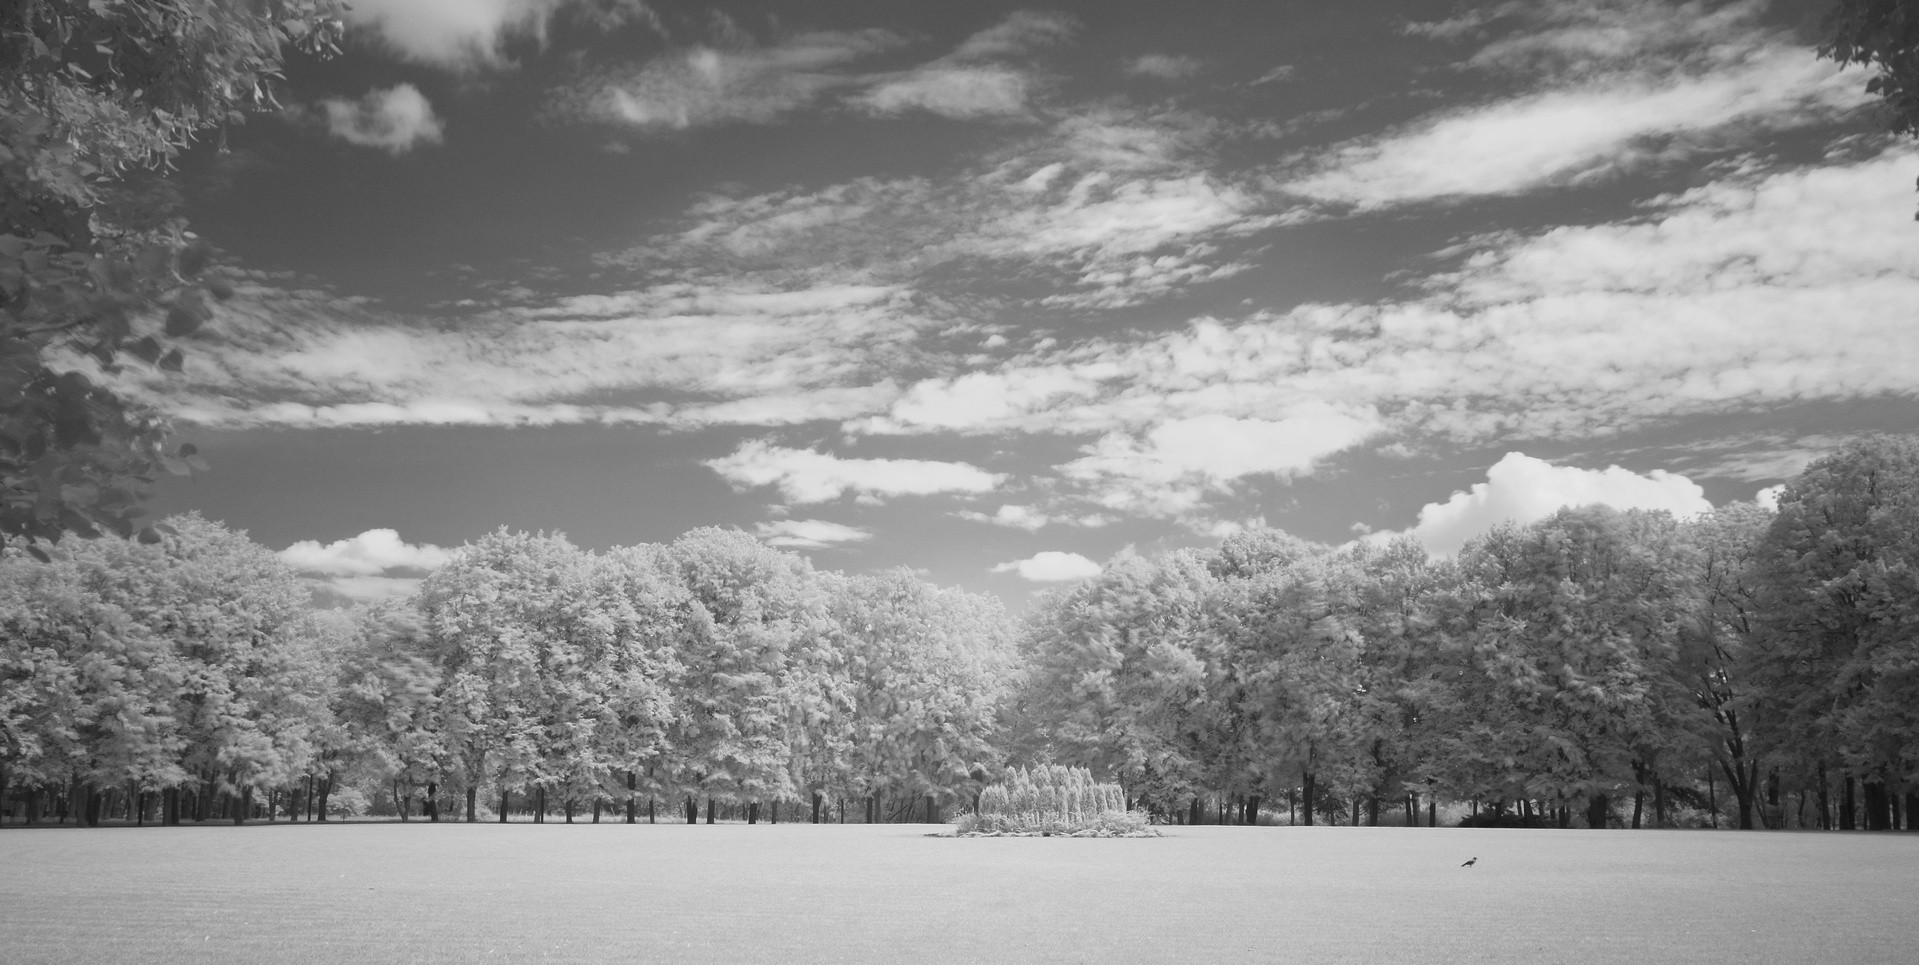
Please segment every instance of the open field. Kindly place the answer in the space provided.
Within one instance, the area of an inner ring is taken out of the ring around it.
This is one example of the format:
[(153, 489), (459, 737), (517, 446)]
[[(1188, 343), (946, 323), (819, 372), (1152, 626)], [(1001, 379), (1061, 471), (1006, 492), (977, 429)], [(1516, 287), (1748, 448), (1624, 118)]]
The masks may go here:
[(1919, 941), (1919, 835), (1360, 828), (1173, 828), (1161, 839), (930, 839), (934, 826), (432, 825), (418, 823), (121, 829), (8, 829), (0, 834), (0, 961), (39, 962), (823, 962), (1440, 962), (1910, 962)]

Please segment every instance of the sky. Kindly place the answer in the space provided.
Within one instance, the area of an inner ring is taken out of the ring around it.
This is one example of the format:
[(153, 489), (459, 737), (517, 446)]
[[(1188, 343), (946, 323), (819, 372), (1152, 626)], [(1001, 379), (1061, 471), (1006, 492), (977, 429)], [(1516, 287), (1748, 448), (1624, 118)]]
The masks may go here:
[(162, 483), (156, 512), (201, 511), (276, 549), (336, 602), (405, 592), (454, 548), (497, 528), (560, 531), (585, 548), (670, 540), (695, 526), (735, 526), (834, 570), (913, 567), (935, 582), (999, 594), (1016, 611), (1047, 586), (1092, 574), (1113, 554), (1205, 545), (1262, 523), (1332, 544), (1411, 533), (1440, 555), (1500, 522), (1592, 502), (1686, 513), (1759, 498), (1846, 438), (1919, 426), (1919, 144), (1890, 138), (1863, 76), (1814, 56), (1820, 4), (1649, 0), (1486, 2), (687, 3), (628, 0), (355, 0), (343, 55), (289, 62), (278, 112), (256, 116), (183, 156), (175, 177), (184, 211), (240, 289), (191, 347), (184, 374), (132, 373), (122, 388), (164, 411), (212, 469)]

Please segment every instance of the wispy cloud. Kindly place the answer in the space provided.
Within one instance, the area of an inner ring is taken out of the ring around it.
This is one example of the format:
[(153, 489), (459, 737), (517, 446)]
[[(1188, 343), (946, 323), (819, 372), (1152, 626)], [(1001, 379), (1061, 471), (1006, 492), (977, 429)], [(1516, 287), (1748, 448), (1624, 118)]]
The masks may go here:
[(1163, 80), (1179, 80), (1196, 74), (1203, 68), (1204, 62), (1195, 57), (1154, 53), (1137, 57), (1126, 65), (1126, 73), (1136, 76), (1150, 77)]
[(964, 120), (1026, 116), (1042, 76), (1029, 62), (1029, 55), (1070, 35), (1073, 21), (1058, 15), (1020, 12), (969, 37), (949, 53), (903, 70), (861, 70), (860, 65), (878, 55), (911, 45), (907, 38), (886, 30), (814, 31), (762, 44), (738, 28), (726, 31), (725, 42), (673, 50), (641, 63), (591, 71), (554, 95), (554, 114), (648, 131), (679, 130), (733, 123), (768, 123), (814, 106), (846, 107), (875, 116), (924, 111)]
[(701, 46), (657, 57), (635, 67), (622, 67), (591, 76), (560, 98), (562, 112), (646, 130), (676, 130), (735, 122), (764, 123), (816, 102), (823, 94), (858, 82), (843, 69), (854, 61), (902, 45), (903, 39), (883, 30), (802, 33), (772, 45), (729, 49)]
[[(1414, 203), (1527, 193), (1538, 189), (1579, 184), (1655, 163), (1686, 159), (1739, 142), (1755, 131), (1774, 131), (1827, 122), (1867, 102), (1859, 81), (1757, 18), (1761, 4), (1741, 3), (1719, 8), (1645, 0), (1610, 3), (1551, 3), (1501, 8), (1517, 26), (1482, 47), (1461, 65), (1519, 84), (1518, 91), (1483, 103), (1440, 111), (1396, 130), (1343, 143), (1307, 156), (1280, 189), (1304, 198), (1367, 210)], [(1440, 34), (1471, 35), (1482, 31), (1485, 18), (1474, 18)]]
[(757, 524), (756, 534), (769, 545), (786, 548), (807, 549), (823, 549), (872, 539), (872, 533), (866, 529), (820, 520), (779, 520)]
[(424, 95), (413, 85), (404, 83), (389, 89), (371, 91), (357, 102), (337, 98), (323, 101), (320, 106), (331, 134), (356, 145), (372, 147), (397, 155), (404, 154), (423, 144), (440, 144), (443, 139), (443, 124)]
[(1005, 476), (961, 462), (908, 459), (845, 458), (810, 450), (784, 448), (762, 441), (748, 441), (728, 456), (704, 462), (737, 490), (776, 485), (785, 501), (795, 504), (825, 503), (852, 494), (866, 502), (878, 502), (888, 497), (945, 493), (977, 493), (989, 491), (1005, 480)]

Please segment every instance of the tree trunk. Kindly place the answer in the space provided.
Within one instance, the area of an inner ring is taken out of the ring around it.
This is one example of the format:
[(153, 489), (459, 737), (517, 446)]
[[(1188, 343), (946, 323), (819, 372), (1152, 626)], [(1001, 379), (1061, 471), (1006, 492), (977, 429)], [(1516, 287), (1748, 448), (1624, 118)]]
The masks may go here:
[(602, 801), (597, 796), (593, 803), (592, 823), (597, 824), (601, 822), (602, 806)]
[(656, 810), (655, 812), (656, 800), (649, 796), (648, 805), (648, 822), (650, 825), (656, 823)]
[(636, 824), (636, 773), (630, 770), (627, 774), (626, 788), (628, 792), (625, 807), (625, 824)]
[(811, 823), (816, 824), (822, 823), (820, 815), (823, 802), (823, 796), (819, 791), (814, 791), (811, 796), (812, 806)]
[(1429, 792), (1427, 799), (1428, 821), (1428, 827), (1437, 828), (1436, 805), (1436, 794)]
[(1262, 802), (1262, 795), (1254, 794), (1248, 799), (1246, 824), (1254, 826), (1259, 825), (1259, 818)]
[(698, 806), (693, 796), (689, 794), (685, 803), (686, 823), (689, 825), (697, 824), (698, 816)]
[(780, 799), (776, 798), (770, 803), (770, 824), (778, 825), (779, 815)]
[(1367, 825), (1373, 827), (1379, 826), (1379, 798), (1377, 794), (1374, 794), (1369, 794), (1367, 798)]
[(1910, 791), (1906, 794), (1904, 803), (1905, 821), (1905, 829), (1909, 831), (1919, 830), (1919, 826), (1915, 826), (1919, 821), (1919, 791)]
[(1709, 764), (1707, 771), (1710, 823), (1711, 828), (1717, 829), (1719, 825), (1719, 812), (1716, 793), (1716, 784), (1714, 771)]
[(1666, 789), (1665, 784), (1659, 774), (1655, 773), (1653, 777), (1654, 812), (1654, 826), (1658, 828), (1668, 827)]
[(390, 783), (390, 796), (394, 804), (397, 813), (403, 823), (409, 821), (410, 800), (402, 797), (400, 780), (396, 779)]
[(1856, 830), (1855, 811), (1855, 778), (1849, 774), (1843, 778), (1842, 793), (1839, 812), (1839, 830), (1845, 831)]
[(1308, 770), (1303, 773), (1303, 784), (1301, 806), (1301, 811), (1304, 818), (1304, 826), (1314, 826), (1314, 804), (1316, 775), (1313, 771)]
[(239, 804), (232, 817), (234, 825), (243, 825), (250, 812), (253, 804), (254, 787), (250, 784), (242, 786)]
[(464, 817), (466, 823), (477, 823), (477, 787), (470, 786), (465, 789), (465, 813)]
[[(1589, 828), (1596, 829), (1604, 829), (1607, 825), (1607, 821), (1610, 804), (1607, 794), (1594, 794), (1589, 797), (1586, 816)], [(1637, 819), (1637, 802), (1635, 808), (1635, 828)]]
[(1888, 830), (1890, 826), (1889, 797), (1885, 784), (1878, 777), (1863, 781), (1864, 812), (1866, 829), (1874, 831)]
[(331, 773), (319, 780), (318, 795), (318, 820), (323, 823), (328, 820), (327, 809), (334, 781)]
[(716, 802), (714, 798), (708, 797), (706, 805), (706, 824), (711, 825), (715, 824)]
[(1644, 794), (1643, 788), (1635, 788), (1633, 811), (1630, 828), (1634, 830), (1640, 829), (1643, 810)]
[(498, 823), (508, 823), (509, 817), (510, 790), (503, 785), (500, 791), (500, 804), (498, 816)]
[(747, 804), (747, 822), (750, 826), (757, 824), (759, 812), (759, 803), (757, 801)]
[(1188, 825), (1196, 825), (1200, 824), (1201, 804), (1199, 797), (1196, 794), (1190, 803), (1189, 810)]
[(929, 793), (925, 798), (926, 804), (927, 823), (932, 824), (936, 824), (940, 823), (939, 818), (936, 797)]
[(437, 823), (440, 819), (438, 797), (437, 798), (438, 786), (437, 781), (430, 781), (427, 786), (427, 791), (425, 801), (426, 812), (430, 822)]

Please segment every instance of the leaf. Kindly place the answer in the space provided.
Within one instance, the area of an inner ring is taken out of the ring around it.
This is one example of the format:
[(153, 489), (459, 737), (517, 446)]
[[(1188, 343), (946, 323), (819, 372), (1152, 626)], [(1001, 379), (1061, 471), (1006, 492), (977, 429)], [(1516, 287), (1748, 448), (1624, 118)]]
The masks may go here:
[(204, 320), (203, 313), (195, 312), (185, 305), (177, 303), (169, 308), (165, 322), (165, 332), (168, 336), (177, 338), (191, 335), (200, 328)]
[(178, 262), (179, 272), (184, 278), (194, 278), (203, 273), (210, 263), (212, 247), (203, 241), (195, 241), (186, 246), (180, 253)]
[(158, 341), (151, 336), (147, 336), (127, 346), (125, 350), (135, 357), (149, 364), (155, 364), (162, 354), (162, 347)]

